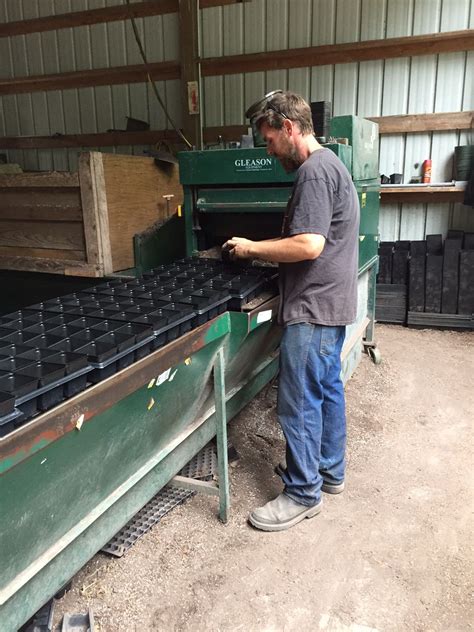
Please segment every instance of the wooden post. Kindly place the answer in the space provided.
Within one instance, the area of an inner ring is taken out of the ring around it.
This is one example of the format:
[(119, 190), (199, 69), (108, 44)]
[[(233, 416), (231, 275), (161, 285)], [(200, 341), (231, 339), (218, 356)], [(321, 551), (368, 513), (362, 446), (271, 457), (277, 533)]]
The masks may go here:
[(182, 116), (182, 125), (184, 133), (189, 142), (198, 149), (202, 148), (201, 97), (201, 83), (199, 53), (199, 0), (179, 0), (179, 22), (180, 28), (182, 100), (183, 105)]
[(112, 259), (109, 237), (109, 225), (102, 156), (100, 152), (88, 152), (81, 155), (79, 159), (79, 177), (83, 214), (84, 231), (86, 242), (87, 263), (99, 266), (102, 274), (106, 275), (113, 272)]

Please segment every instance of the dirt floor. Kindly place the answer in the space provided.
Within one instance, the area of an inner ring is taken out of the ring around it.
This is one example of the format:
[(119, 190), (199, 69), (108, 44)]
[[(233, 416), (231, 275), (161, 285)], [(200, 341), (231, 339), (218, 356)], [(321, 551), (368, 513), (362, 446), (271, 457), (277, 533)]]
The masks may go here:
[(365, 355), (356, 373), (346, 386), (349, 431), (347, 485), (345, 493), (335, 497), (325, 496), (323, 513), (283, 533), (262, 533), (246, 524), (247, 512), (278, 494), (282, 485), (272, 469), (283, 455), (284, 445), (275, 417), (275, 390), (256, 398), (230, 425), (230, 437), (241, 458), (231, 469), (232, 515), (225, 527), (217, 518), (217, 498), (196, 496), (167, 516), (120, 560), (99, 553), (74, 579), (73, 589), (55, 606), (57, 622), (64, 612), (85, 612), (90, 606), (100, 632), (195, 631), (355, 631), (461, 631), (473, 629), (474, 618), (472, 490), (474, 334), (410, 329), (393, 326), (378, 326), (377, 336), (384, 362), (375, 367)]

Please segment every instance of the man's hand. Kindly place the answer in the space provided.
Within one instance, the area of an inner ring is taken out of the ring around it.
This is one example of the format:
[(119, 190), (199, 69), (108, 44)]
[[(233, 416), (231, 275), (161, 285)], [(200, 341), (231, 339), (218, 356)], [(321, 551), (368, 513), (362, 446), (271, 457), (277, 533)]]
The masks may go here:
[(233, 237), (222, 246), (229, 251), (229, 255), (231, 259), (248, 259), (254, 256), (251, 250), (255, 243), (248, 239), (240, 237)]

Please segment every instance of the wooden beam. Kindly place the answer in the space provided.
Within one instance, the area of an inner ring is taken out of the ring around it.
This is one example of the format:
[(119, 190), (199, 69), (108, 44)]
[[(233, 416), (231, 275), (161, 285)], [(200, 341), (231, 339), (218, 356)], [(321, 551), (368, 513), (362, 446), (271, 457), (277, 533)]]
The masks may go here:
[(50, 273), (65, 275), (91, 277), (96, 277), (100, 276), (100, 271), (95, 267), (81, 261), (69, 260), (43, 259), (32, 257), (6, 256), (0, 255), (0, 269)]
[(180, 61), (182, 118), (184, 134), (190, 144), (198, 149), (202, 149), (202, 128), (200, 103), (201, 81), (200, 77), (198, 24), (199, 20), (199, 0), (179, 0), (179, 26), (181, 47)]
[(113, 270), (112, 259), (109, 237), (109, 223), (102, 154), (98, 152), (88, 152), (81, 155), (79, 159), (79, 175), (83, 216), (83, 224), (87, 257), (87, 262), (99, 268), (104, 275), (110, 274)]
[[(151, 130), (138, 132), (113, 132), (90, 134), (11, 137), (0, 137), (0, 149), (46, 149), (80, 147), (93, 147), (147, 145), (152, 145), (164, 140), (174, 143), (179, 143), (180, 139), (174, 130)], [(474, 110), (463, 112), (403, 115), (380, 117), (366, 117), (379, 124), (379, 134), (392, 134), (471, 129), (474, 125)], [(217, 142), (219, 135), (226, 141), (238, 140), (248, 129), (248, 125), (206, 127), (203, 131), (203, 139), (205, 143)], [(2, 179), (9, 176), (0, 176), (0, 184)], [(77, 181), (71, 186), (78, 186)]]
[[(0, 37), (8, 37), (33, 33), (39, 33), (53, 30), (126, 20), (132, 16), (136, 18), (141, 18), (178, 12), (178, 0), (149, 0), (129, 5), (125, 4), (90, 10), (74, 12), (0, 24)], [(225, 5), (234, 4), (242, 0), (201, 0), (199, 8), (207, 8)]]
[[(124, 84), (146, 82), (147, 74), (143, 64), (88, 70), (84, 70), (64, 73), (45, 75), (39, 75), (0, 80), (0, 95), (25, 93), (95, 86)], [(152, 79), (162, 81), (166, 80), (179, 79), (180, 75), (179, 63), (174, 61), (149, 63), (148, 69)]]
[(212, 76), (307, 67), (348, 63), (373, 60), (405, 57), (474, 50), (474, 29), (465, 30), (414, 36), (364, 41), (340, 44), (283, 50), (252, 54), (246, 54), (223, 57), (203, 59), (201, 63), (201, 76)]
[[(31, 201), (30, 205), (18, 206), (20, 205), (6, 204), (3, 200), (0, 204), (0, 220), (44, 221), (63, 222), (82, 222), (82, 208), (71, 208), (59, 206), (55, 207), (36, 205)], [(30, 189), (29, 193), (30, 201), (34, 197), (34, 193)]]
[(30, 258), (60, 260), (64, 260), (76, 262), (80, 261), (85, 262), (85, 254), (84, 250), (69, 250), (50, 248), (51, 249), (40, 248), (24, 247), (20, 248), (16, 247), (0, 246), (0, 255), (1, 257)]
[[(91, 134), (62, 135), (46, 136), (0, 137), (0, 149), (51, 149), (81, 147), (85, 148), (94, 147), (145, 145), (153, 145), (163, 140), (174, 143), (182, 143), (181, 139), (174, 130), (151, 130), (138, 132), (111, 132)], [(208, 143), (217, 142), (219, 135), (225, 140), (239, 140), (241, 135), (247, 133), (248, 125), (237, 125), (233, 126), (221, 126), (204, 128), (204, 142)]]
[[(279, 51), (202, 60), (202, 72), (203, 76), (278, 69), (352, 62), (363, 60), (416, 55), (474, 49), (474, 30), (461, 31), (386, 40), (374, 40), (365, 42)], [(0, 95), (104, 85), (113, 85), (146, 81), (146, 73), (142, 64), (136, 65), (78, 71), (65, 73), (6, 79), (0, 81)], [(149, 70), (153, 79), (158, 80), (178, 79), (181, 75), (178, 62), (157, 62), (149, 64)]]
[[(474, 29), (408, 37), (396, 38), (305, 48), (205, 59), (201, 60), (201, 76), (224, 75), (262, 71), (337, 64), (371, 60), (474, 50)], [(146, 82), (146, 74), (143, 64), (135, 65), (79, 71), (49, 75), (43, 75), (0, 80), (0, 95), (96, 86)], [(150, 74), (154, 80), (168, 80), (180, 78), (180, 64), (175, 61), (149, 63)]]
[(176, 142), (179, 138), (174, 130), (158, 130), (154, 131), (128, 132), (110, 132), (90, 134), (84, 134), (68, 135), (56, 134), (52, 136), (38, 136), (0, 137), (0, 149), (34, 149), (82, 147), (86, 148), (90, 147), (123, 146), (156, 144), (158, 142), (163, 140)]
[(453, 130), (472, 129), (474, 120), (474, 110), (462, 112), (448, 112), (428, 114), (413, 114), (393, 116), (377, 117), (368, 117), (373, 121), (379, 124), (379, 134), (393, 134), (423, 132)]
[(464, 196), (464, 189), (459, 186), (437, 186), (435, 185), (427, 187), (405, 185), (405, 186), (381, 187), (381, 201), (385, 203), (403, 203), (418, 202), (422, 203), (455, 202), (463, 202)]
[(63, 172), (47, 172), (43, 173), (31, 173), (9, 174), (0, 174), (0, 189), (4, 187), (21, 188), (21, 187), (36, 188), (36, 187), (57, 188), (68, 187), (75, 188), (79, 187), (79, 179), (77, 173)]

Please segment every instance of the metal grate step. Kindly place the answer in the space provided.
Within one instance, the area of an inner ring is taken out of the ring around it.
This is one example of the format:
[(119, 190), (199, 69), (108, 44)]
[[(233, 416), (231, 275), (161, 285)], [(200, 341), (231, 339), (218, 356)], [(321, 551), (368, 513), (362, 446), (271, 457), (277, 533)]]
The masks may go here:
[[(100, 551), (116, 557), (122, 557), (134, 544), (140, 538), (146, 533), (168, 513), (195, 493), (191, 491), (169, 486), (165, 486), (134, 516), (132, 520), (119, 531)], [(213, 480), (217, 467), (217, 457), (214, 446), (211, 442), (206, 446), (178, 473), (182, 476), (202, 480)]]

